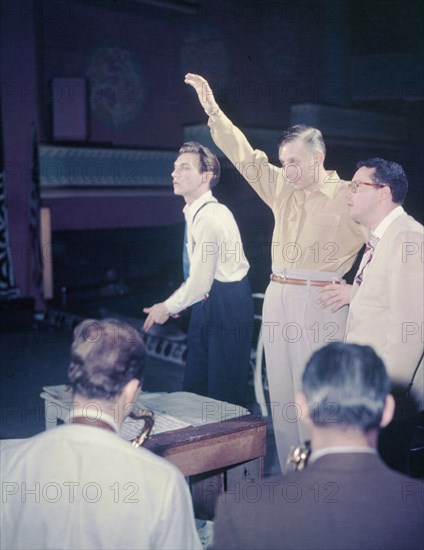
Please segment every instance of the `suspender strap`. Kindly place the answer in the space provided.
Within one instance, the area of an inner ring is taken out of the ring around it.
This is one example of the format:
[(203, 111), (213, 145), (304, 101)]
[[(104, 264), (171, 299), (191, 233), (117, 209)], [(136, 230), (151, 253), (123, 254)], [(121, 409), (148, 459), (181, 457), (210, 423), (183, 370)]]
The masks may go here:
[(192, 225), (194, 222), (196, 217), (200, 210), (202, 210), (206, 205), (211, 204), (217, 204), (217, 201), (207, 201), (198, 208), (194, 215), (192, 221)]

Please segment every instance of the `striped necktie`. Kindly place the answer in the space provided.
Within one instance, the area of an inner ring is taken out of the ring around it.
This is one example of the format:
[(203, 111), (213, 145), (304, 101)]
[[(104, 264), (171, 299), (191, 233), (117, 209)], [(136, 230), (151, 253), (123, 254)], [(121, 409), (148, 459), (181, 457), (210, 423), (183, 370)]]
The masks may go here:
[(371, 261), (377, 244), (379, 240), (379, 237), (372, 236), (368, 242), (365, 249), (358, 272), (355, 278), (355, 282), (360, 286), (362, 284), (364, 271)]

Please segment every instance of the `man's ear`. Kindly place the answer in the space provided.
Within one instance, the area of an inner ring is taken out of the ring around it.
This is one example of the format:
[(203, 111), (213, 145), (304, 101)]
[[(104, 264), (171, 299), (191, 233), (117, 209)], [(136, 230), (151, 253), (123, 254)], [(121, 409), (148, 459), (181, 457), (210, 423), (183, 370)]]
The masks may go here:
[(202, 173), (202, 181), (207, 183), (210, 188), (210, 183), (214, 175), (212, 171), (207, 171)]
[(309, 426), (312, 424), (312, 420), (310, 416), (309, 408), (307, 400), (305, 394), (302, 392), (298, 392), (296, 395), (296, 402), (301, 412), (301, 420), (305, 425)]
[(141, 389), (141, 384), (139, 380), (135, 378), (133, 378), (125, 385), (123, 389), (122, 394), (125, 399), (126, 402), (129, 403), (135, 402), (138, 396), (139, 389)]
[(386, 186), (382, 186), (380, 190), (380, 195), (384, 200), (388, 200), (392, 201), (392, 192), (389, 186), (385, 185)]
[(387, 426), (391, 421), (393, 418), (395, 410), (395, 401), (394, 397), (390, 394), (389, 393), (386, 397), (382, 417), (380, 423), (380, 427), (383, 428)]
[(319, 164), (317, 165), (322, 165), (324, 162), (325, 156), (323, 152), (321, 151), (316, 151), (314, 154), (314, 161)]

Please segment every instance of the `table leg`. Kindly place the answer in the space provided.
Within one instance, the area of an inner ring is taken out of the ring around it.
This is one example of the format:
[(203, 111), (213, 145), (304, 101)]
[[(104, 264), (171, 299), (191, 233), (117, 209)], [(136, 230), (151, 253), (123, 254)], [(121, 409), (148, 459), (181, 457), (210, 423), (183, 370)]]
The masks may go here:
[(225, 498), (224, 492), (231, 494), (236, 501), (253, 498), (259, 489), (256, 483), (261, 480), (263, 473), (263, 457), (258, 458), (209, 475), (211, 474), (201, 474), (189, 477), (195, 517), (199, 519), (212, 520), (214, 516), (216, 504), (219, 499)]
[(190, 485), (193, 502), (195, 517), (199, 519), (212, 520), (214, 516), (214, 512), (217, 498), (224, 492), (224, 472), (222, 471), (211, 475), (205, 474), (201, 474), (194, 476), (190, 476)]

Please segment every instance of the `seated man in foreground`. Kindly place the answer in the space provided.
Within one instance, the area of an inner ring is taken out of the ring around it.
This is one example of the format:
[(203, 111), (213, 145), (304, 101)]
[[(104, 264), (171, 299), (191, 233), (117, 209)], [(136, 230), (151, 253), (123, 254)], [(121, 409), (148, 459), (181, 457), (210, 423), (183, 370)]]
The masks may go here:
[(86, 320), (75, 328), (69, 378), (74, 393), (69, 423), (22, 441), (17, 447), (4, 450), (1, 459), (2, 488), (1, 521), (1, 548), (14, 549), (40, 548), (83, 549), (99, 549), (202, 548), (195, 527), (190, 494), (184, 478), (176, 467), (145, 449), (133, 447), (119, 436), (119, 429), (137, 399), (145, 364), (145, 347), (139, 333), (123, 322), (110, 319), (100, 321)]
[(266, 479), (261, 484), (249, 483), (221, 497), (215, 520), (215, 549), (320, 549), (377, 549), (422, 548), (423, 534), (423, 483), (393, 471), (384, 464), (376, 452), (379, 428), (389, 424), (394, 412), (394, 399), (389, 393), (390, 381), (383, 363), (371, 347), (352, 344), (333, 343), (313, 353), (306, 366), (302, 380), (303, 391), (298, 398), (303, 420), (310, 426), (312, 452), (306, 469), (291, 473), (286, 476)]

